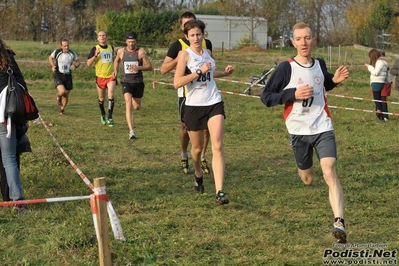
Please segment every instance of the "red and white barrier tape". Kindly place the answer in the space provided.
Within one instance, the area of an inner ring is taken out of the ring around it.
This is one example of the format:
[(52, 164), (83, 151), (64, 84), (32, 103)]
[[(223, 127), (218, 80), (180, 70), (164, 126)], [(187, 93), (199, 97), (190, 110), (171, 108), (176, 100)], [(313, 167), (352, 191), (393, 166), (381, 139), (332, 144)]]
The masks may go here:
[(221, 90), (219, 90), (220, 93), (234, 95), (238, 96), (242, 96), (252, 98), (258, 98), (259, 100), (260, 96), (250, 95), (242, 93), (232, 92)]
[[(328, 105), (329, 108), (341, 109), (346, 110), (359, 111), (371, 113), (376, 113), (378, 111), (360, 109), (356, 108), (351, 108), (339, 106), (336, 106)], [(260, 98), (260, 96), (248, 95), (243, 93), (231, 92), (227, 91), (219, 90), (220, 93), (234, 95), (252, 98)], [(173, 86), (173, 84), (164, 82), (154, 81), (153, 82), (153, 86), (155, 86), (155, 84), (169, 85)], [(395, 116), (399, 116), (399, 113), (383, 112), (379, 112), (377, 113), (383, 114), (386, 114)], [(340, 95), (330, 95), (333, 96), (342, 96)], [(355, 98), (357, 97), (353, 97), (351, 98)]]
[(41, 122), (49, 134), (52, 138), (56, 145), (60, 150), (64, 156), (75, 170), (81, 178), (92, 191), (94, 188), (94, 187), (90, 181), (82, 172), (77, 166), (71, 159), (61, 146), (57, 140), (54, 136), (49, 128), (39, 113), (39, 117)]
[(53, 202), (72, 201), (77, 200), (88, 199), (92, 196), (74, 196), (70, 197), (60, 197), (52, 198), (36, 199), (24, 200), (12, 201), (8, 201), (0, 202), (0, 206), (9, 206), (13, 205), (30, 204), (48, 203)]
[[(214, 78), (215, 80), (229, 82), (239, 84), (250, 85), (254, 86), (263, 87), (265, 86), (261, 84), (255, 84), (250, 82), (246, 82), (234, 80), (221, 78)], [(155, 79), (155, 71), (160, 71), (160, 68), (155, 68), (154, 71), (154, 82), (158, 82)], [(167, 72), (170, 73), (175, 73), (175, 70), (171, 70), (173, 71)], [(172, 85), (173, 87), (173, 84)]]
[(385, 114), (395, 116), (399, 116), (399, 113), (385, 112), (378, 112), (374, 110), (370, 110), (355, 108), (344, 107), (340, 106), (336, 106), (328, 105), (329, 108), (342, 109), (344, 110), (357, 111), (370, 113), (374, 113)]
[[(360, 100), (374, 102), (379, 102), (393, 104), (399, 104), (399, 102), (395, 102), (387, 101), (377, 100), (366, 98), (351, 96), (339, 95), (337, 94), (327, 93), (327, 96), (332, 96), (342, 98)], [(240, 84), (250, 85), (254, 86), (263, 87), (266, 86), (261, 84), (256, 84), (248, 82), (244, 82), (235, 80), (220, 78), (214, 78), (215, 80), (233, 83)], [(155, 83), (156, 83), (174, 86), (173, 85), (173, 83), (167, 83), (154, 80), (153, 83), (153, 88), (155, 88)], [(153, 70), (155, 74), (155, 70), (159, 71), (160, 69), (158, 68)], [(172, 73), (176, 72), (174, 70), (170, 72)]]
[(360, 100), (374, 102), (379, 102), (393, 104), (399, 104), (399, 102), (395, 102), (387, 101), (377, 100), (366, 98), (350, 96), (342, 95), (327, 93), (327, 96), (334, 96), (336, 97), (349, 99)]
[(101, 187), (97, 189), (95, 188), (95, 193), (91, 195), (90, 200), (91, 209), (93, 217), (93, 220), (97, 237), (98, 239), (99, 237), (99, 230), (97, 224), (97, 212), (98, 214), (97, 206), (95, 201), (97, 198), (106, 201), (108, 215), (111, 222), (111, 227), (113, 231), (114, 235), (116, 239), (125, 241), (125, 238), (123, 234), (122, 229), (120, 225), (120, 222), (114, 210), (110, 201), (106, 194), (106, 189), (105, 187)]
[[(39, 115), (40, 120), (45, 128), (52, 138), (56, 145), (61, 151), (64, 156), (75, 170), (81, 178), (86, 184), (94, 193), (95, 197), (98, 192), (97, 192), (93, 185), (90, 181), (77, 166), (63, 149), (46, 124), (42, 118), (40, 114)], [(107, 201), (107, 206), (108, 214), (110, 218), (111, 226), (113, 229), (115, 238), (119, 240), (125, 240), (124, 236), (123, 235), (122, 230), (119, 219), (118, 219), (110, 201), (107, 195), (105, 194), (101, 194), (103, 198)], [(98, 223), (95, 223), (95, 227), (96, 225)]]

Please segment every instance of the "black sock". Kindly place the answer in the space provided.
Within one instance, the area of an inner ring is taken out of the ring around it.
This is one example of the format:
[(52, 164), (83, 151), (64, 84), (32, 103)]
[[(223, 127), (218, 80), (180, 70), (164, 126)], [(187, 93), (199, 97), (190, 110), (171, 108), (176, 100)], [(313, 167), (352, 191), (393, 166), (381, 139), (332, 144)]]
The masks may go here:
[(104, 102), (99, 100), (98, 101), (98, 102), (102, 117), (103, 116), (105, 116)]
[(114, 106), (114, 99), (109, 99), (108, 102), (108, 118), (111, 119), (112, 117)]
[(344, 219), (339, 217), (336, 217), (334, 220), (334, 222), (340, 221), (343, 225), (345, 227)]
[(198, 185), (202, 185), (203, 183), (203, 177), (196, 177), (195, 175), (195, 181)]

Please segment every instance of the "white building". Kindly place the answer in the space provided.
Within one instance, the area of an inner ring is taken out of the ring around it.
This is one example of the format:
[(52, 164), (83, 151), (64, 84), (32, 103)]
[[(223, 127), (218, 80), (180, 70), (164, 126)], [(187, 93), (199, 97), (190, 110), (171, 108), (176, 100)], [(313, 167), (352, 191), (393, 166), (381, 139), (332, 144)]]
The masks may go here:
[(267, 20), (263, 18), (253, 18), (251, 21), (251, 17), (222, 16), (216, 15), (206, 15), (196, 14), (197, 19), (203, 20), (206, 25), (205, 31), (207, 32), (207, 37), (212, 43), (214, 48), (224, 48), (229, 49), (233, 48), (237, 45), (237, 41), (245, 36), (249, 38), (251, 33), (251, 29), (253, 29), (253, 41), (257, 43), (262, 48), (266, 49), (268, 40), (267, 31)]

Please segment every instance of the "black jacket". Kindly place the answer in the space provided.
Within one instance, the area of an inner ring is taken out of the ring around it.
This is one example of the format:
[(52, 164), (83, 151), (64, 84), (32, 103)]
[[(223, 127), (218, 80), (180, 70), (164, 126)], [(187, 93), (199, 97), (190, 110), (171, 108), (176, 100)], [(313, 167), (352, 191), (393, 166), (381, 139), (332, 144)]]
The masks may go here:
[[(8, 53), (11, 59), (11, 66), (10, 66), (17, 81), (19, 83), (26, 88), (27, 88), (26, 83), (21, 72), (17, 63), (14, 58), (14, 54), (15, 55), (12, 51), (8, 51)], [(0, 72), (0, 91), (2, 91), (8, 84), (8, 79), (7, 68), (1, 71)]]

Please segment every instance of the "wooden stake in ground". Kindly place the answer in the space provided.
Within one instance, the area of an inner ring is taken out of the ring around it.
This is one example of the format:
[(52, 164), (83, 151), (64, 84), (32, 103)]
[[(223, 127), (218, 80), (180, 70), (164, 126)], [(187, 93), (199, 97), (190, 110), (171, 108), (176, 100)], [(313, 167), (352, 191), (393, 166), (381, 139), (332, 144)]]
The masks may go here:
[(111, 259), (109, 247), (108, 219), (107, 207), (107, 203), (105, 199), (106, 195), (105, 177), (94, 179), (94, 183), (95, 199), (97, 211), (98, 241), (99, 254), (99, 258), (100, 266), (111, 266)]

